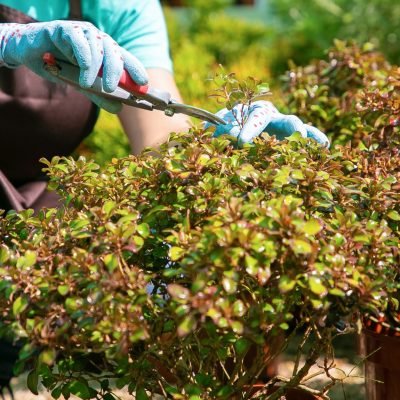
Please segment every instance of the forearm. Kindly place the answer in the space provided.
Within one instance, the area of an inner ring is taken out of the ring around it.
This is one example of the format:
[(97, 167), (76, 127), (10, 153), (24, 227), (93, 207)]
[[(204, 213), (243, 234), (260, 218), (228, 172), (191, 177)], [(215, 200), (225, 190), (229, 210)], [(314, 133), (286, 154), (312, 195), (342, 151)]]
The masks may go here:
[[(168, 117), (159, 111), (151, 111), (125, 106), (119, 115), (122, 124), (130, 142), (131, 148), (133, 154), (139, 154), (145, 147), (157, 147), (168, 139), (168, 135), (172, 132), (177, 132), (187, 130), (190, 125), (188, 118), (182, 114), (177, 114), (172, 117)], [(168, 91), (175, 100), (181, 101), (180, 95), (173, 78), (172, 74), (165, 70), (159, 69), (151, 69), (147, 71), (149, 76), (149, 84), (156, 88)]]

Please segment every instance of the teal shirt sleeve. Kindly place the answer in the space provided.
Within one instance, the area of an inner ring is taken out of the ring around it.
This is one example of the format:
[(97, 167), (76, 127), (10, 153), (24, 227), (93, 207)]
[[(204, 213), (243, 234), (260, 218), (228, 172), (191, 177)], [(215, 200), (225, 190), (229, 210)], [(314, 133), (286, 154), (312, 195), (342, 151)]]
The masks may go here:
[(172, 63), (169, 51), (169, 44), (167, 31), (163, 12), (159, 0), (109, 0), (112, 9), (104, 13), (100, 11), (100, 28), (102, 29), (116, 40), (118, 44), (128, 50), (140, 60), (146, 68), (163, 68), (172, 72)]

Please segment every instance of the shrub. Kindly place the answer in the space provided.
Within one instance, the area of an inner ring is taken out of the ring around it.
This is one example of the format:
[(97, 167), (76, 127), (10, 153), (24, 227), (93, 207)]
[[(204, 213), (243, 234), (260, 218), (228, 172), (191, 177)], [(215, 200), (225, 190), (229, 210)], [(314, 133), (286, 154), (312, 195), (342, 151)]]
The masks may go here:
[[(113, 400), (112, 389), (126, 387), (141, 400), (157, 392), (166, 398), (189, 399), (266, 398), (265, 392), (254, 394), (248, 390), (261, 376), (266, 363), (276, 358), (300, 331), (303, 337), (292, 376), (285, 379), (273, 379), (269, 384), (280, 388), (267, 399), (279, 399), (287, 388), (304, 385), (311, 367), (322, 356), (323, 369), (332, 381), (317, 389), (306, 389), (325, 396), (336, 381), (329, 372), (334, 366), (333, 340), (336, 336), (349, 332), (356, 326), (357, 316), (382, 312), (388, 305), (397, 308), (398, 286), (400, 199), (399, 190), (400, 159), (397, 155), (398, 126), (393, 122), (367, 126), (367, 133), (357, 139), (358, 146), (334, 146), (330, 151), (296, 134), (282, 142), (266, 135), (241, 149), (228, 137), (212, 138), (212, 132), (199, 129), (171, 135), (172, 147), (167, 143), (158, 150), (112, 161), (104, 167), (83, 159), (59, 158), (45, 161), (52, 185), (62, 196), (65, 205), (59, 210), (43, 210), (35, 217), (31, 211), (11, 212), (0, 218), (0, 305), (2, 309), (2, 330), (16, 335), (26, 343), (21, 352), (20, 367), (34, 365), (27, 379), (31, 390), (36, 393), (39, 378), (55, 398), (75, 394), (85, 399), (100, 397)], [(379, 91), (362, 96), (365, 108), (374, 103), (374, 121), (386, 120), (387, 110), (396, 113), (396, 103)], [(333, 137), (341, 138), (342, 125), (332, 128)], [(299, 364), (300, 356), (305, 356), (305, 364)]]
[[(397, 159), (399, 155), (400, 93), (400, 68), (389, 64), (381, 53), (376, 52), (369, 43), (362, 48), (336, 40), (336, 45), (328, 52), (328, 60), (315, 61), (306, 68), (296, 67), (286, 75), (286, 83), (287, 105), (291, 111), (297, 113), (303, 118), (325, 128), (330, 133), (333, 143), (344, 144), (361, 149), (374, 149), (372, 155), (364, 164), (364, 172), (375, 160), (389, 166), (393, 159)], [(377, 328), (391, 334), (400, 330), (397, 301), (378, 316), (368, 315), (367, 324), (377, 323)], [(391, 172), (397, 176), (397, 168), (393, 165)], [(377, 169), (377, 174), (386, 173)], [(394, 185), (394, 190), (399, 190), (398, 185)], [(399, 293), (395, 296), (399, 300)]]
[(284, 93), (288, 109), (306, 121), (310, 122), (331, 134), (331, 138), (334, 144), (346, 144), (350, 142), (352, 146), (364, 146), (379, 145), (381, 149), (388, 146), (387, 139), (393, 142), (389, 145), (394, 151), (399, 142), (396, 128), (400, 114), (400, 72), (399, 67), (389, 64), (381, 53), (374, 51), (371, 45), (367, 44), (362, 48), (336, 40), (335, 46), (328, 52), (328, 60), (318, 60), (305, 67), (293, 67), (285, 76), (286, 85)]

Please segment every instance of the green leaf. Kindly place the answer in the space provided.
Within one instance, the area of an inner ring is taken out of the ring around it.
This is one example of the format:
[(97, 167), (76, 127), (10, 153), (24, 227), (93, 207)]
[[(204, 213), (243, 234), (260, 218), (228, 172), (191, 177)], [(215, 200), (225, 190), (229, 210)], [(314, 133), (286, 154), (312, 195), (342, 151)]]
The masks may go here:
[(165, 162), (166, 169), (172, 172), (179, 172), (184, 170), (184, 165), (180, 162), (176, 160), (172, 159), (170, 159)]
[(285, 275), (281, 277), (279, 281), (279, 288), (282, 293), (286, 293), (290, 291), (294, 288), (296, 284), (296, 280), (294, 279), (292, 279), (288, 276)]
[(196, 322), (194, 318), (190, 315), (184, 318), (184, 319), (179, 325), (177, 329), (177, 333), (179, 337), (182, 337), (187, 335), (195, 328)]
[(242, 333), (243, 335), (244, 327), (242, 323), (243, 322), (238, 321), (234, 321), (230, 323), (230, 325), (234, 333), (241, 335)]
[(245, 314), (247, 310), (245, 305), (242, 300), (238, 300), (234, 302), (233, 307), (233, 314), (238, 317), (243, 317)]
[(195, 375), (195, 379), (198, 384), (206, 387), (212, 384), (212, 376), (204, 374), (205, 373), (198, 373)]
[(264, 94), (269, 93), (270, 89), (269, 85), (267, 83), (263, 82), (256, 86), (258, 95), (259, 94)]
[(136, 390), (136, 394), (135, 399), (138, 400), (148, 400), (150, 399), (146, 392), (144, 388), (139, 388)]
[(342, 246), (346, 243), (346, 239), (345, 238), (342, 234), (338, 233), (337, 233), (333, 236), (334, 244), (337, 246)]
[(198, 164), (203, 166), (207, 165), (210, 160), (210, 156), (207, 154), (202, 154), (198, 157), (197, 162)]
[(17, 262), (17, 268), (29, 268), (35, 264), (37, 259), (36, 254), (35, 252), (29, 250), (27, 251), (26, 251), (24, 255), (19, 258)]
[(137, 231), (143, 238), (147, 238), (150, 234), (150, 229), (148, 224), (147, 223), (143, 223), (143, 224), (138, 225), (136, 229), (137, 229)]
[(87, 382), (86, 382), (79, 380), (73, 380), (68, 386), (70, 393), (82, 399), (91, 399), (92, 397), (90, 389)]
[(52, 365), (54, 362), (56, 357), (56, 353), (55, 349), (46, 349), (42, 351), (39, 356), (39, 363), (48, 365)]
[(68, 169), (67, 166), (66, 166), (63, 164), (59, 164), (52, 166), (56, 169), (58, 169), (65, 173), (68, 173)]
[(182, 269), (180, 268), (170, 268), (163, 271), (163, 276), (165, 276), (167, 278), (172, 278), (177, 276), (182, 273)]
[(36, 351), (36, 347), (32, 344), (30, 343), (26, 343), (22, 348), (19, 353), (19, 360), (26, 360), (29, 358), (31, 358)]
[(38, 395), (38, 388), (39, 378), (39, 374), (37, 369), (33, 369), (35, 370), (30, 371), (27, 377), (27, 385), (29, 389), (33, 394)]
[(274, 307), (270, 304), (269, 303), (265, 303), (263, 307), (263, 311), (266, 311), (264, 312), (273, 314), (275, 311)]
[(347, 296), (346, 295), (345, 292), (344, 292), (341, 290), (337, 288), (334, 288), (329, 290), (329, 294), (336, 296), (343, 297)]
[(313, 276), (310, 276), (308, 279), (309, 286), (312, 292), (318, 295), (326, 295), (327, 293), (327, 289), (322, 283), (321, 279), (317, 277)]
[(311, 219), (305, 223), (301, 228), (301, 231), (305, 233), (310, 235), (314, 235), (318, 233), (322, 228), (322, 227), (318, 221), (319, 220), (313, 219)]
[(65, 304), (66, 310), (70, 313), (71, 313), (77, 310), (81, 307), (82, 303), (82, 300), (78, 298), (68, 298), (65, 300)]
[(16, 318), (17, 317), (26, 309), (28, 305), (28, 301), (26, 297), (22, 296), (20, 296), (14, 301), (13, 306), (13, 314)]
[(360, 243), (369, 244), (371, 241), (371, 236), (367, 234), (356, 234), (358, 235), (354, 235), (353, 240), (356, 242)]
[(69, 389), (69, 384), (66, 384), (62, 386), (62, 394), (66, 400), (68, 400), (70, 397), (71, 393)]
[(392, 210), (388, 212), (387, 215), (389, 218), (395, 221), (400, 221), (400, 215), (397, 211), (393, 210)]
[(61, 395), (62, 393), (62, 386), (57, 386), (59, 387), (54, 388), (51, 393), (51, 396), (55, 399), (57, 400)]
[(63, 296), (67, 295), (69, 291), (69, 286), (67, 285), (59, 285), (57, 289), (58, 293)]
[(207, 275), (204, 273), (199, 273), (196, 277), (191, 286), (191, 291), (194, 293), (196, 293), (202, 290), (203, 290), (207, 283)]
[(240, 355), (242, 355), (246, 353), (249, 348), (251, 344), (250, 341), (245, 338), (241, 338), (237, 340), (234, 345), (236, 352)]
[(0, 248), (0, 266), (4, 265), (9, 259), (10, 256), (8, 248), (6, 246), (2, 245)]
[(133, 241), (136, 247), (136, 251), (138, 251), (143, 247), (144, 243), (144, 239), (140, 236), (135, 235), (134, 237), (133, 235)]
[(237, 282), (234, 280), (230, 278), (226, 277), (224, 277), (222, 281), (222, 284), (224, 289), (228, 294), (232, 294), (236, 292), (237, 290)]
[(259, 266), (258, 260), (255, 258), (249, 255), (246, 255), (245, 258), (246, 267), (246, 271), (249, 275), (254, 276), (256, 276), (258, 272)]
[(217, 393), (217, 396), (225, 399), (229, 398), (229, 396), (231, 396), (234, 391), (234, 388), (231, 386), (226, 385), (219, 389)]
[(103, 211), (106, 216), (109, 217), (113, 211), (117, 208), (117, 206), (116, 202), (112, 201), (106, 201), (103, 206)]
[(286, 138), (289, 142), (294, 141), (294, 142), (303, 140), (303, 138), (300, 132), (297, 131), (295, 132), (291, 135)]
[(82, 239), (89, 238), (93, 235), (89, 232), (85, 231), (72, 231), (71, 234), (71, 236), (77, 239)]
[(135, 212), (133, 212), (125, 215), (118, 220), (118, 224), (121, 225), (127, 225), (138, 220), (139, 216), (139, 214)]
[(185, 250), (179, 247), (174, 247), (171, 247), (169, 251), (169, 256), (171, 260), (172, 261), (176, 261), (183, 257), (185, 253)]
[(288, 330), (289, 328), (289, 327), (288, 323), (284, 322), (285, 323), (282, 323), (278, 326), (283, 330)]
[(317, 174), (317, 176), (323, 179), (323, 180), (327, 180), (331, 177), (330, 176), (327, 172), (323, 171), (318, 171)]
[(77, 219), (70, 222), (70, 228), (75, 231), (78, 231), (90, 225), (90, 220), (86, 219)]
[(106, 266), (109, 272), (111, 273), (119, 266), (119, 262), (118, 257), (114, 254), (107, 254), (104, 258), (104, 263)]
[(294, 239), (292, 242), (292, 247), (293, 251), (297, 254), (308, 254), (312, 252), (312, 248), (310, 244), (307, 242), (303, 240), (299, 239)]
[(304, 180), (305, 178), (302, 171), (297, 169), (291, 171), (291, 177), (297, 180)]

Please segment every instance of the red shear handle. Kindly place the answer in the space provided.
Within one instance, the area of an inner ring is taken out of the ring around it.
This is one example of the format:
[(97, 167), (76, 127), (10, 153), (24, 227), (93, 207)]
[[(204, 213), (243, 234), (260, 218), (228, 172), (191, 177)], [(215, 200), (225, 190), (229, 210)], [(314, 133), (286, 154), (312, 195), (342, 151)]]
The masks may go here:
[[(148, 93), (149, 87), (147, 84), (142, 86), (135, 83), (127, 71), (123, 70), (118, 86), (127, 91), (131, 93), (135, 93), (144, 95)], [(45, 63), (50, 66), (57, 66), (57, 61), (53, 54), (49, 53), (45, 53), (42, 58)], [(103, 68), (102, 66), (98, 74), (99, 77), (103, 77)]]
[[(149, 86), (147, 85), (142, 86), (135, 83), (129, 74), (126, 70), (123, 70), (118, 86), (127, 91), (130, 93), (135, 93), (139, 94), (146, 95), (149, 89)], [(103, 77), (103, 68), (102, 66), (98, 74), (99, 77)]]

